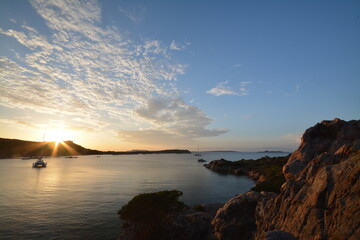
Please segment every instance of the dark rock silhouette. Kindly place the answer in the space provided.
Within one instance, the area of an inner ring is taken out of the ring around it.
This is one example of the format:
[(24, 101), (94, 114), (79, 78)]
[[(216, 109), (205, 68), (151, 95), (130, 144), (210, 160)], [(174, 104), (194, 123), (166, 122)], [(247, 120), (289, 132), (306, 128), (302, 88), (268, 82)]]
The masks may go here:
[(26, 157), (37, 156), (41, 155), (48, 156), (61, 156), (84, 155), (96, 155), (103, 154), (120, 155), (143, 154), (165, 154), (169, 153), (184, 154), (188, 154), (192, 152), (186, 150), (174, 149), (154, 151), (139, 150), (133, 151), (101, 151), (89, 149), (83, 147), (77, 144), (72, 141), (66, 141), (59, 143), (56, 147), (56, 142), (40, 142), (28, 141), (13, 139), (0, 138), (0, 158), (13, 158)]
[(118, 239), (123, 240), (183, 240), (187, 239), (196, 240), (200, 240), (211, 239), (211, 222), (217, 210), (222, 204), (205, 204), (196, 206), (197, 210), (188, 207), (178, 200), (178, 197), (183, 194), (175, 189), (170, 191), (164, 191), (142, 194), (135, 196), (128, 204), (124, 205), (118, 213), (121, 219), (124, 220), (123, 230)]

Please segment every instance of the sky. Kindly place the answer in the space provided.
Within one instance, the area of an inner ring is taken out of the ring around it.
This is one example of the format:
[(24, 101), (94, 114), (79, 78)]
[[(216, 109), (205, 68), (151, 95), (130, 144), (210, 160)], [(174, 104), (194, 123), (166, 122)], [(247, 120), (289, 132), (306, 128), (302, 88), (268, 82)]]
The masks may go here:
[(346, 120), (360, 119), (360, 1), (305, 1), (250, 1), (131, 0), (113, 1), (39, 0), (27, 1), (0, 0), (0, 137), (37, 141), (42, 141), (45, 133), (45, 141), (62, 140), (71, 140), (85, 147), (100, 150), (166, 149), (213, 150), (253, 151), (270, 150), (292, 151), (298, 148), (303, 131), (319, 122), (339, 118)]

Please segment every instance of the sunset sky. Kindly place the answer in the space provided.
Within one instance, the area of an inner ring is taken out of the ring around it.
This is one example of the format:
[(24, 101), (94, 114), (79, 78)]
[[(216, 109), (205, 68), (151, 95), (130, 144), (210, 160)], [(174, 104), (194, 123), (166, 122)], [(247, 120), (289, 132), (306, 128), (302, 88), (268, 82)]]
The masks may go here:
[(153, 0), (96, 1), (0, 0), (0, 137), (41, 141), (45, 132), (45, 140), (71, 140), (85, 147), (102, 150), (160, 149), (177, 148), (195, 150), (199, 144), (201, 150), (229, 150), (248, 151), (274, 149), (293, 151), (298, 146), (301, 135), (307, 128), (325, 119), (341, 118), (345, 120), (360, 119), (360, 1), (201, 1), (188, 0), (170, 1)]

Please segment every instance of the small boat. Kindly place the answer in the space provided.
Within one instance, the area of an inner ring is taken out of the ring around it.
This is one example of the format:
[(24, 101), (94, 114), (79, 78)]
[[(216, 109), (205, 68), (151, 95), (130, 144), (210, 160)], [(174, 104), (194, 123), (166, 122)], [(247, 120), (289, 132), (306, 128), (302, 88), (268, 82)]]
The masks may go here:
[(26, 160), (35, 159), (31, 156), (26, 156), (28, 157), (22, 157), (22, 160)]
[(33, 163), (33, 168), (42, 168), (47, 166), (47, 162), (46, 162), (42, 160), (42, 156), (40, 156), (37, 161)]
[(47, 162), (43, 161), (43, 148), (45, 136), (45, 135), (44, 133), (43, 139), (43, 143), (41, 147), (41, 155), (37, 157), (38, 160), (37, 161), (33, 163), (32, 167), (35, 168), (42, 168), (47, 166)]
[(199, 146), (198, 144), (198, 148), (197, 151), (198, 149), (197, 153), (194, 154), (194, 156), (202, 156), (199, 151)]

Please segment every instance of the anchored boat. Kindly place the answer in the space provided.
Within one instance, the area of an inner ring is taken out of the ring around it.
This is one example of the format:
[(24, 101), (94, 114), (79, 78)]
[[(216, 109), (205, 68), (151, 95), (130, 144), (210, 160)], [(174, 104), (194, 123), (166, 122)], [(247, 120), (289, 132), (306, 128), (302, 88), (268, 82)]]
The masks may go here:
[(33, 163), (32, 167), (35, 168), (42, 168), (47, 166), (47, 162), (43, 161), (43, 147), (44, 145), (45, 133), (43, 137), (43, 142), (41, 148), (41, 153), (39, 157), (37, 157), (38, 160), (37, 161)]
[(43, 161), (42, 156), (40, 156), (37, 161), (33, 163), (33, 168), (40, 168), (45, 167), (47, 166), (47, 162)]

